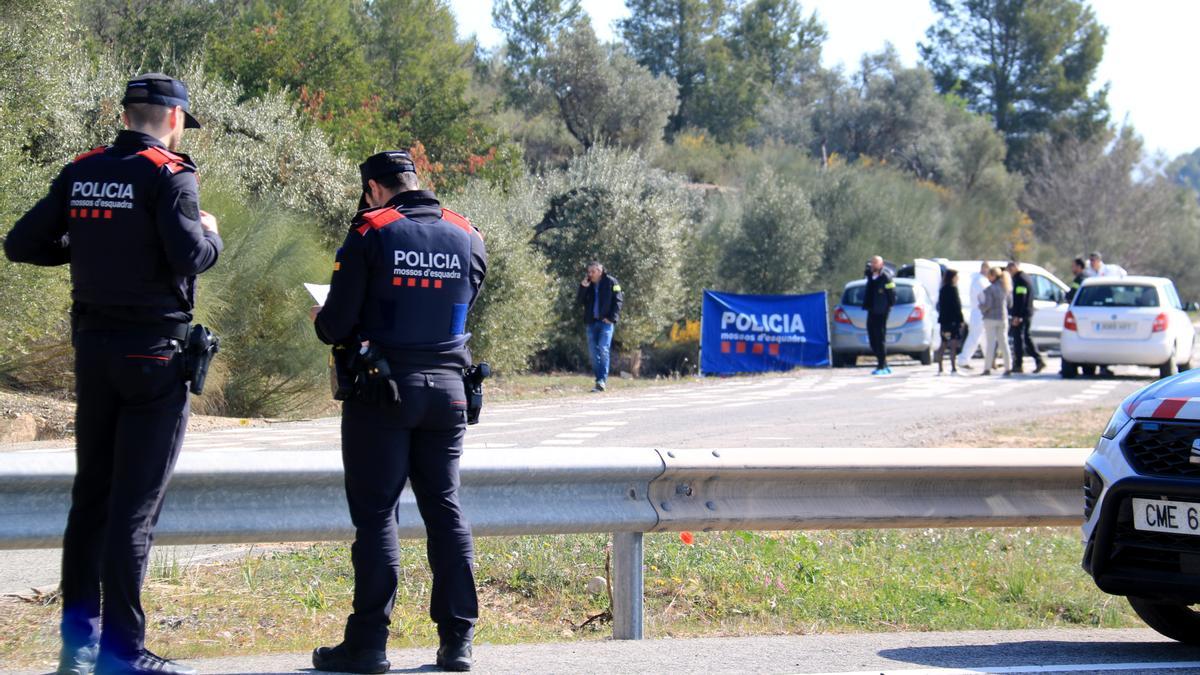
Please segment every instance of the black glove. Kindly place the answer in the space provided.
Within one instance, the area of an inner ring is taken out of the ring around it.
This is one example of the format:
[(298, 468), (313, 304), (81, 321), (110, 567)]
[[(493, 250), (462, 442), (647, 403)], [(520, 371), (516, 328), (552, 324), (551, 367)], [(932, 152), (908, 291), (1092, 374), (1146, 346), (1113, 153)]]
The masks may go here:
[(373, 404), (386, 407), (398, 406), (401, 402), (398, 386), (391, 376), (390, 367), (386, 359), (374, 346), (358, 356), (358, 397)]

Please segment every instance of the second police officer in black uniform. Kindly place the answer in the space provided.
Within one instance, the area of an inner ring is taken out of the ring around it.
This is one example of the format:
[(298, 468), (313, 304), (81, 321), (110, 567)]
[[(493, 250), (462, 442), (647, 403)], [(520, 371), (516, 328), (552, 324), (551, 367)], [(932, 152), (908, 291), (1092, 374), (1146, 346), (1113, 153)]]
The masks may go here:
[(17, 222), (4, 243), (9, 260), (47, 266), (70, 264), (72, 286), (76, 393), (76, 473), (63, 545), (62, 572), (62, 650), (58, 672), (73, 675), (121, 673), (195, 673), (193, 669), (162, 659), (144, 648), (145, 618), (139, 597), (159, 511), (187, 426), (189, 407), (187, 376), (182, 351), (195, 301), (196, 276), (214, 265), (223, 247), (214, 217), (199, 209), (196, 168), (187, 156), (175, 153), (185, 127), (200, 127), (188, 111), (188, 92), (183, 83), (161, 74), (148, 74), (129, 81), (123, 98), (125, 126), (111, 146), (97, 148), (74, 159), (52, 183), (49, 194)]
[(888, 375), (892, 372), (887, 363), (886, 354), (886, 329), (888, 317), (896, 297), (895, 284), (891, 271), (886, 267), (882, 257), (874, 256), (868, 262), (864, 271), (866, 283), (864, 291), (863, 307), (867, 314), (867, 330), (870, 347), (877, 361), (877, 366), (872, 375)]
[(473, 539), (458, 501), (459, 465), (467, 422), (467, 399), (463, 375), (471, 363), (466, 326), (468, 314), (480, 291), (486, 271), (486, 252), (481, 234), (464, 218), (442, 207), (432, 192), (420, 190), (411, 156), (402, 150), (375, 154), (360, 166), (366, 208), (359, 212), (336, 258), (329, 295), (323, 308), (314, 308), (317, 335), (325, 343), (360, 346), (358, 383), (352, 396), (342, 405), (342, 446), (348, 504), (357, 535), (351, 551), (356, 585), (342, 644), (315, 649), (312, 662), (318, 670), (381, 674), (390, 668), (385, 649), (398, 580), (397, 504), (406, 479), (410, 481), (427, 533), (427, 551), (433, 578), (430, 613), (440, 636), (437, 665), (460, 672), (471, 668), (471, 643), (478, 611), (473, 572)]
[(1045, 362), (1032, 338), (1031, 327), (1036, 308), (1034, 302), (1035, 295), (1032, 281), (1020, 268), (1016, 261), (1009, 261), (1006, 268), (1013, 280), (1013, 290), (1010, 334), (1013, 346), (1013, 373), (1023, 373), (1023, 359), (1026, 354), (1031, 355), (1035, 363), (1034, 373), (1040, 373), (1045, 367)]

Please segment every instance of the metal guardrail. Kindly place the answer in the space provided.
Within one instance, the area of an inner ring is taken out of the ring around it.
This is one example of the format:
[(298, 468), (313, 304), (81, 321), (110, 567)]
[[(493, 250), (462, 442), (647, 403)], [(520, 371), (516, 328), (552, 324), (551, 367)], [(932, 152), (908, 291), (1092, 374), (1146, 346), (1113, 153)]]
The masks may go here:
[[(641, 639), (643, 632), (643, 532), (674, 531), (888, 528), (1078, 524), (1082, 520), (1080, 489), (1085, 449), (709, 449), (663, 450), (638, 448), (556, 449), (478, 451), (464, 456), (461, 469), (463, 505), (476, 536), (613, 532), (614, 638)], [(236, 543), (349, 540), (353, 535), (345, 500), (340, 452), (265, 452), (245, 453), (186, 453), (180, 458), (155, 535), (159, 544)], [(60, 545), (75, 467), (70, 453), (0, 453), (0, 549), (53, 548)], [(405, 490), (398, 513), (401, 537), (422, 538), (425, 532), (410, 490)]]

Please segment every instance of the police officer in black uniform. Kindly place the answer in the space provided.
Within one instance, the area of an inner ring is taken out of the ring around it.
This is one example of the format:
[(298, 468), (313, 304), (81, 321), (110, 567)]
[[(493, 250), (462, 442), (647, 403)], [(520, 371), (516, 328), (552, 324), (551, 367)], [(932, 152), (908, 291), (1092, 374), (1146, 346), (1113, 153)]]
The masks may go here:
[(1021, 271), (1017, 262), (1011, 261), (1006, 265), (1013, 282), (1013, 302), (1010, 317), (1011, 324), (1010, 335), (1012, 339), (1014, 362), (1013, 373), (1023, 373), (1023, 357), (1027, 352), (1034, 360), (1036, 365), (1033, 373), (1040, 373), (1045, 367), (1045, 362), (1032, 339), (1030, 330), (1035, 310), (1033, 285), (1027, 274)]
[(76, 388), (76, 475), (63, 546), (62, 577), (62, 651), (58, 672), (74, 675), (117, 673), (192, 673), (196, 671), (158, 657), (144, 648), (145, 622), (139, 594), (164, 493), (183, 441), (189, 410), (185, 367), (181, 352), (195, 303), (196, 276), (214, 265), (223, 246), (214, 217), (200, 210), (195, 166), (187, 156), (175, 153), (184, 128), (200, 126), (189, 112), (186, 85), (162, 74), (148, 74), (129, 81), (123, 98), (125, 127), (111, 145), (82, 154), (60, 172), (45, 197), (17, 222), (4, 242), (9, 260), (47, 266), (71, 264)]
[(890, 311), (895, 302), (895, 283), (891, 273), (880, 256), (874, 256), (868, 263), (865, 270), (866, 284), (863, 306), (867, 313), (867, 332), (870, 346), (877, 360), (877, 369), (871, 374), (878, 375), (886, 375), (892, 373), (886, 361), (886, 326)]
[(396, 509), (405, 480), (409, 479), (427, 531), (427, 551), (433, 577), (430, 614), (439, 631), (438, 666), (462, 672), (471, 668), (471, 643), (478, 610), (473, 571), (473, 539), (458, 501), (459, 467), (467, 419), (464, 371), (471, 363), (466, 326), (468, 312), (480, 293), (486, 269), (486, 252), (481, 234), (464, 218), (441, 206), (432, 192), (419, 189), (414, 163), (406, 151), (389, 151), (372, 156), (360, 166), (366, 208), (358, 213), (336, 259), (329, 295), (323, 308), (313, 307), (316, 333), (327, 344), (349, 344), (360, 351), (358, 381), (354, 395), (344, 403), (342, 419), (343, 456), (348, 504), (357, 535), (352, 550), (355, 584), (352, 615), (348, 619), (341, 645), (316, 648), (312, 662), (318, 670), (381, 674), (390, 668), (385, 649), (398, 580), (399, 558)]

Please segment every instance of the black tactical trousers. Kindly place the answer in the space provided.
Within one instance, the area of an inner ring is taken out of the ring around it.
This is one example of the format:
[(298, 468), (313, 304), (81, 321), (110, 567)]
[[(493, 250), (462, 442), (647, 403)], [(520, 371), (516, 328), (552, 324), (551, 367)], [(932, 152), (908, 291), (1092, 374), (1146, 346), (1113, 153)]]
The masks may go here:
[(474, 556), (472, 534), (458, 502), (459, 466), (466, 426), (466, 400), (462, 375), (445, 372), (397, 375), (402, 403), (397, 407), (383, 407), (362, 401), (345, 402), (342, 420), (342, 445), (347, 497), (356, 535), (352, 550), (355, 585), (352, 614), (347, 620), (345, 644), (357, 649), (384, 649), (397, 590), (400, 546), (397, 533), (397, 508), (405, 480), (409, 480), (427, 532), (427, 553), (433, 579), (429, 613), (443, 642), (471, 636), (479, 613), (472, 566)]
[(1024, 355), (1029, 354), (1038, 366), (1043, 365), (1043, 359), (1036, 346), (1031, 336), (1031, 316), (1021, 320), (1020, 325), (1010, 326), (1010, 334), (1013, 346), (1013, 366), (1015, 370), (1022, 371)]
[(888, 314), (884, 314), (868, 313), (867, 320), (867, 329), (869, 344), (872, 351), (877, 361), (877, 368), (881, 369), (887, 367), (886, 353), (886, 327)]
[(61, 627), (64, 644), (72, 648), (100, 642), (102, 652), (128, 658), (144, 647), (145, 619), (140, 600), (140, 591), (165, 490), (184, 438), (189, 410), (181, 356), (175, 340), (123, 332), (80, 332), (76, 338), (76, 448), (77, 470), (63, 546), (62, 577), (63, 618)]

